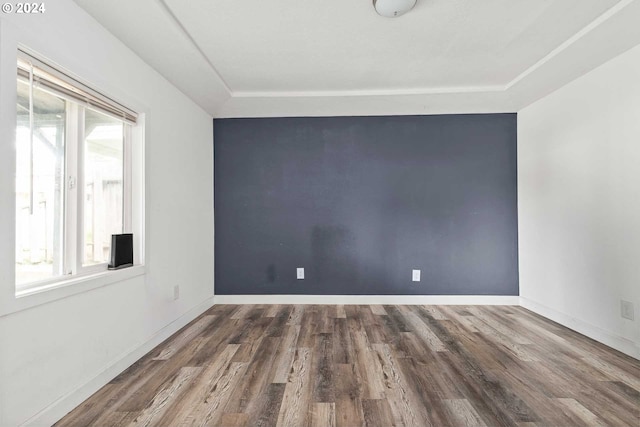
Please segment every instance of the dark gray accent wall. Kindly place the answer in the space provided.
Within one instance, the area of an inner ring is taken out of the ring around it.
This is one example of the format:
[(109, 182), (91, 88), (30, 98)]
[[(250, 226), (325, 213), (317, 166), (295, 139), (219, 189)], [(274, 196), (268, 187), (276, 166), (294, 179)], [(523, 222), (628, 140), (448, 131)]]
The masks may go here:
[[(516, 114), (301, 118), (215, 119), (214, 123), (215, 187), (215, 294), (375, 294), (518, 295)], [(411, 269), (422, 269), (422, 282), (411, 282)], [(296, 267), (305, 267), (306, 280), (296, 280)]]

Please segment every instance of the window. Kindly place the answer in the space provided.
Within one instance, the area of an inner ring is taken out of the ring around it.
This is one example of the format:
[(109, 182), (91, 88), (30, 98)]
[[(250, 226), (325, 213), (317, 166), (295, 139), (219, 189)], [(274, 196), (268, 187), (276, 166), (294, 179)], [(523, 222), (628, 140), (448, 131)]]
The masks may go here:
[(50, 66), (23, 52), (19, 52), (17, 83), (16, 166), (16, 292), (61, 280), (62, 276), (90, 274), (106, 269), (110, 247), (111, 235), (131, 231), (131, 136), (138, 117), (135, 113)]

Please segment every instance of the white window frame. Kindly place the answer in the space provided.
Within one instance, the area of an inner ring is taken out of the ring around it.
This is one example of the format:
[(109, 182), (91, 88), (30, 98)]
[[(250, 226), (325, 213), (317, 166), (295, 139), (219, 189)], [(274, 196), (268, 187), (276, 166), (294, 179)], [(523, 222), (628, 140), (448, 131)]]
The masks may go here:
[[(87, 108), (116, 118), (108, 112), (86, 105), (82, 105), (78, 100), (52, 90), (40, 88), (66, 101), (64, 172), (64, 191), (62, 252), (63, 256), (63, 274), (48, 279), (19, 284), (15, 283), (16, 298), (66, 285), (74, 281), (107, 273), (107, 263), (84, 266), (84, 144), (84, 114)], [(141, 147), (144, 139), (143, 115), (135, 125), (123, 119), (123, 181), (122, 202), (123, 208), (122, 217), (123, 233), (134, 233), (134, 265), (140, 266), (143, 262), (143, 240), (141, 235), (143, 228), (143, 203), (134, 202), (133, 192), (142, 197), (143, 182), (135, 183), (135, 180), (143, 181), (143, 176), (133, 171), (134, 157), (142, 162), (142, 148), (134, 150), (134, 138)], [(111, 99), (90, 88), (92, 95), (107, 100)], [(134, 224), (134, 209), (136, 209), (140, 224)], [(87, 89), (86, 85), (76, 82), (81, 87)], [(32, 58), (32, 54), (19, 53)], [(44, 63), (36, 58), (39, 64)], [(67, 76), (66, 72), (60, 75)]]

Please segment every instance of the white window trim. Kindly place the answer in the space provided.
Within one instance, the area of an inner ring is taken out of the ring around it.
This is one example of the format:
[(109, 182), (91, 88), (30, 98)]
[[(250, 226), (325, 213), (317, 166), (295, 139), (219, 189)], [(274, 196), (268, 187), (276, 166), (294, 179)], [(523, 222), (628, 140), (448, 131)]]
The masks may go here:
[[(64, 194), (65, 200), (64, 206), (65, 210), (64, 214), (65, 222), (63, 236), (64, 261), (63, 266), (63, 276), (48, 281), (51, 282), (56, 282), (64, 280), (73, 272), (76, 255), (76, 245), (72, 242), (77, 242), (78, 226), (78, 220), (81, 214), (78, 210), (79, 199), (77, 190), (80, 185), (77, 175), (80, 154), (78, 150), (78, 141), (83, 133), (78, 120), (78, 114), (79, 106), (75, 103), (67, 102), (68, 109), (66, 119), (65, 168), (64, 166), (65, 175), (64, 180), (65, 190)], [(29, 284), (22, 285), (22, 290), (27, 290), (30, 288)], [(16, 295), (18, 295), (18, 286), (16, 283)]]
[(98, 273), (82, 275), (76, 275), (72, 277), (64, 276), (60, 279), (51, 283), (39, 282), (37, 286), (30, 287), (16, 292), (16, 300), (20, 302), (23, 300), (29, 300), (24, 308), (28, 308), (53, 301), (107, 285), (144, 275), (146, 271), (145, 265), (133, 265), (135, 266), (120, 270), (109, 270)]
[(138, 279), (146, 274), (145, 257), (146, 238), (145, 231), (146, 216), (145, 209), (145, 129), (148, 120), (146, 114), (139, 114), (138, 125), (131, 128), (132, 135), (131, 163), (136, 167), (131, 169), (131, 217), (130, 228), (134, 235), (134, 267), (118, 270), (108, 270), (86, 275), (61, 276), (45, 281), (35, 282), (19, 291), (15, 292), (15, 280), (11, 283), (13, 291), (11, 300), (0, 305), (0, 317), (27, 309), (113, 284)]
[[(139, 113), (135, 125), (130, 122), (124, 121), (123, 169), (124, 173), (123, 204), (123, 233), (134, 233), (134, 266), (120, 270), (107, 270), (107, 263), (83, 266), (83, 245), (84, 233), (79, 228), (82, 224), (77, 220), (83, 217), (83, 192), (79, 190), (83, 184), (84, 176), (82, 168), (83, 162), (78, 161), (83, 149), (82, 139), (84, 123), (81, 108), (93, 108), (79, 104), (76, 100), (66, 99), (69, 111), (65, 128), (66, 147), (64, 177), (65, 186), (64, 241), (64, 262), (62, 275), (39, 281), (22, 284), (15, 283), (15, 269), (13, 283), (17, 307), (8, 310), (4, 307), (0, 307), (0, 316), (85, 291), (145, 274), (144, 260), (145, 246), (144, 225), (145, 221), (144, 170), (145, 113)], [(70, 183), (73, 179), (74, 185), (70, 189)], [(76, 242), (70, 245), (67, 240)]]

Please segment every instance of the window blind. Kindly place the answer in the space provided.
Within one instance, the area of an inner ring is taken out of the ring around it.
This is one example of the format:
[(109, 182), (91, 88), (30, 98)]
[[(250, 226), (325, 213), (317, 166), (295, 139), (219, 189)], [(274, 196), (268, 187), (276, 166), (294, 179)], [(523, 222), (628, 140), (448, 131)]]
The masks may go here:
[(88, 107), (129, 123), (134, 125), (137, 121), (137, 113), (108, 97), (92, 89), (66, 74), (44, 63), (25, 52), (18, 50), (18, 77), (24, 79), (28, 82), (32, 79), (34, 85), (37, 85), (43, 89), (51, 91), (60, 96), (66, 99), (77, 102)]

